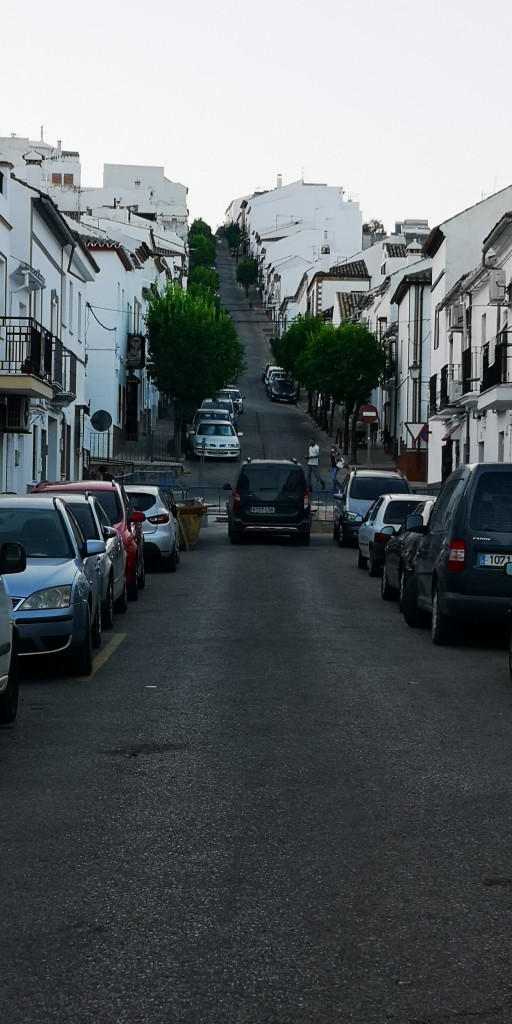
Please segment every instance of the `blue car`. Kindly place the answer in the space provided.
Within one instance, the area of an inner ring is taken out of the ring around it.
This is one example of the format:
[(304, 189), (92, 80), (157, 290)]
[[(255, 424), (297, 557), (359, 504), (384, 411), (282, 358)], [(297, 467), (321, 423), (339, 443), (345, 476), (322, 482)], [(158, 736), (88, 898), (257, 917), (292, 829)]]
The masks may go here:
[(26, 555), (25, 571), (4, 579), (12, 602), (20, 655), (64, 654), (66, 668), (76, 675), (89, 675), (92, 669), (92, 647), (101, 643), (101, 605), (99, 556), (105, 552), (105, 542), (101, 540), (87, 540), (75, 516), (62, 499), (54, 496), (0, 496), (0, 545), (8, 541), (21, 543)]

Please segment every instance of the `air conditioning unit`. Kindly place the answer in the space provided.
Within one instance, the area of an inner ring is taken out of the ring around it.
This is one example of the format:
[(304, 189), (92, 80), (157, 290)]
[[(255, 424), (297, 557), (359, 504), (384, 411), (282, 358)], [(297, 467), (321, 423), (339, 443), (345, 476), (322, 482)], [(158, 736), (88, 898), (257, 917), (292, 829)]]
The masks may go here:
[(452, 380), (447, 382), (447, 391), (448, 401), (451, 403), (457, 402), (461, 399), (463, 392), (463, 386), (461, 381), (456, 380)]
[(30, 399), (25, 396), (7, 396), (0, 408), (0, 430), (6, 433), (30, 433)]
[(489, 304), (499, 304), (505, 302), (506, 284), (506, 275), (504, 269), (492, 269), (489, 274)]
[(451, 308), (449, 331), (463, 331), (463, 314), (464, 312), (462, 303), (455, 303)]

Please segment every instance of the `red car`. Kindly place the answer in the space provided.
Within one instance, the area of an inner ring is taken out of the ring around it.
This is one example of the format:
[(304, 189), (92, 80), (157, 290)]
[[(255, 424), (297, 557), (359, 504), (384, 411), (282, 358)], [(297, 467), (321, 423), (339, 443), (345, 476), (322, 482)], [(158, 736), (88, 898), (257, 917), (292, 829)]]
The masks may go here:
[(139, 591), (145, 587), (144, 541), (141, 524), (147, 519), (144, 513), (134, 509), (122, 484), (115, 481), (97, 480), (71, 481), (41, 482), (33, 487), (33, 492), (59, 492), (63, 497), (66, 491), (85, 492), (93, 494), (101, 504), (111, 524), (116, 528), (122, 539), (126, 552), (126, 576), (128, 596), (129, 600), (137, 600)]

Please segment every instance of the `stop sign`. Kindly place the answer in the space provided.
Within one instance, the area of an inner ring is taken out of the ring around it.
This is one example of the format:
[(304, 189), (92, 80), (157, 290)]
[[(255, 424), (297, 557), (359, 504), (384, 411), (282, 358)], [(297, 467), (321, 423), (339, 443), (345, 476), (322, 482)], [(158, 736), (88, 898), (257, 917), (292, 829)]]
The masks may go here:
[(365, 424), (369, 425), (378, 422), (378, 413), (377, 408), (372, 405), (365, 405), (361, 410), (360, 414), (362, 419)]

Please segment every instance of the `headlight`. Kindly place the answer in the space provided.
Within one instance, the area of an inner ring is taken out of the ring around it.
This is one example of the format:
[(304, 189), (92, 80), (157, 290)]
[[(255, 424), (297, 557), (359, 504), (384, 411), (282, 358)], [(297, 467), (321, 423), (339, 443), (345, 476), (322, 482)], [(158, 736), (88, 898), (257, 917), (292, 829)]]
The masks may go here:
[(353, 522), (360, 521), (362, 521), (362, 517), (358, 514), (349, 512), (346, 512), (345, 515), (346, 519)]
[(67, 607), (70, 605), (71, 588), (70, 584), (64, 586), (49, 588), (36, 592), (25, 600), (18, 610), (20, 611), (29, 610), (40, 610), (53, 609)]

